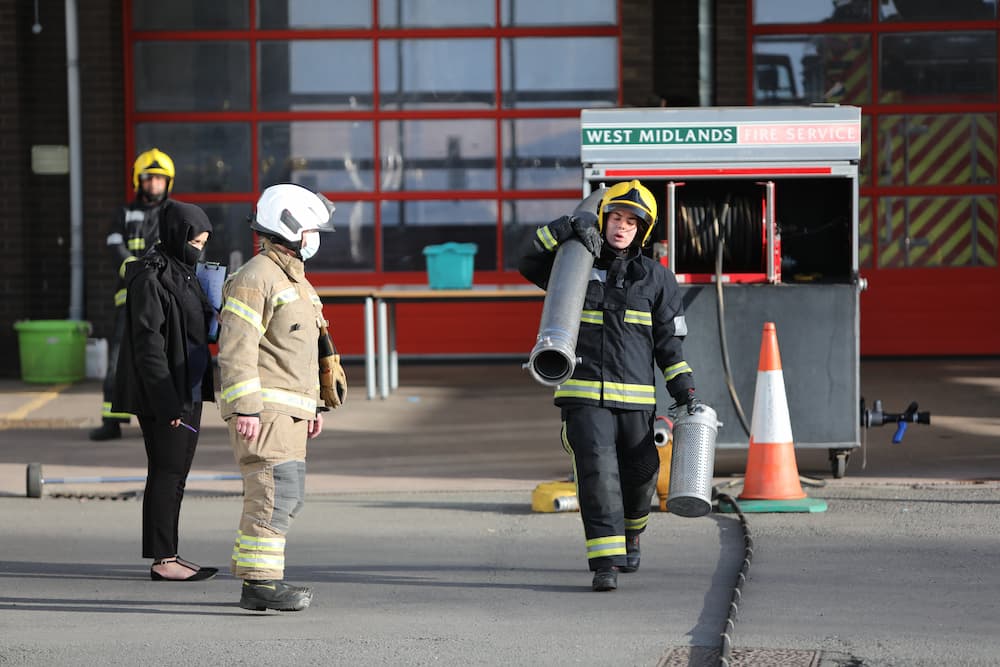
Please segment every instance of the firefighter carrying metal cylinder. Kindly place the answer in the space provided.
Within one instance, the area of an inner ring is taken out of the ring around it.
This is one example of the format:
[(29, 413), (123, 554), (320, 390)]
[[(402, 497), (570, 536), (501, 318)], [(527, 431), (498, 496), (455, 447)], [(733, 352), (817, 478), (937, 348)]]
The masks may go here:
[(310, 606), (312, 590), (284, 583), (285, 543), (290, 524), (304, 505), (307, 440), (317, 437), (323, 430), (323, 411), (341, 406), (346, 396), (346, 378), (327, 329), (318, 295), (305, 277), (304, 262), (318, 251), (321, 231), (332, 231), (333, 204), (321, 195), (299, 185), (285, 183), (267, 187), (258, 201), (250, 223), (261, 239), (261, 251), (225, 283), (218, 357), (221, 374), (220, 409), (229, 429), (231, 444), (244, 481), (243, 509), (231, 562), (231, 572), (243, 581), (240, 604), (243, 609), (297, 611)]
[(640, 563), (639, 536), (646, 528), (660, 460), (654, 443), (655, 381), (654, 364), (663, 371), (667, 390), (677, 404), (692, 412), (697, 405), (692, 370), (683, 358), (682, 341), (687, 332), (680, 293), (673, 273), (641, 252), (650, 239), (657, 215), (656, 197), (636, 179), (608, 187), (599, 204), (595, 225), (582, 217), (564, 216), (538, 229), (530, 250), (522, 257), (519, 268), (524, 277), (546, 290), (556, 288), (548, 282), (560, 246), (576, 238), (593, 253), (594, 260), (585, 296), (576, 345), (577, 362), (571, 376), (556, 387), (553, 400), (562, 412), (561, 444), (572, 457), (593, 591), (615, 591), (619, 572), (636, 572)]

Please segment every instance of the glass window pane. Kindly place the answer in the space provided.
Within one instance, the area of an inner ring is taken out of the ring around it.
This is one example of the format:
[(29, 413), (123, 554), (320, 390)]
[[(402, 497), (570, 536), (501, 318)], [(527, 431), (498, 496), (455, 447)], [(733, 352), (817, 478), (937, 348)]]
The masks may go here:
[(384, 40), (379, 42), (379, 88), (382, 106), (403, 109), (455, 107), (492, 107), (495, 103), (494, 41), (489, 39), (421, 39), (417, 40)]
[(315, 29), (338, 28), (370, 28), (372, 24), (371, 9), (371, 2), (367, 0), (351, 2), (330, 2), (330, 0), (257, 0), (257, 19), (259, 27), (265, 29)]
[(759, 37), (754, 40), (754, 97), (756, 105), (794, 105), (816, 103), (864, 104), (871, 102), (871, 59), (870, 38), (864, 35), (842, 34), (832, 35), (794, 35), (775, 37), (771, 36)]
[(967, 2), (955, 2), (916, 0), (894, 0), (894, 2), (879, 2), (879, 15), (881, 20), (894, 22), (905, 21), (946, 21), (969, 20), (988, 20), (996, 18), (996, 0), (987, 0)]
[(390, 27), (395, 28), (412, 27), (495, 26), (495, 9), (494, 0), (468, 0), (445, 2), (438, 0), (379, 0), (379, 23), (381, 27)]
[(297, 122), (269, 122), (260, 124), (260, 188), (281, 182), (295, 182), (320, 191), (372, 191), (374, 187), (374, 144), (372, 123), (367, 121), (301, 121)]
[(226, 265), (232, 273), (253, 256), (253, 234), (247, 219), (253, 208), (251, 204), (230, 204), (198, 203), (208, 216), (213, 226), (211, 237), (205, 249), (205, 260)]
[(140, 123), (135, 126), (135, 141), (136, 153), (154, 145), (170, 155), (175, 165), (177, 177), (173, 192), (250, 192), (252, 188), (250, 154), (250, 127), (248, 123)]
[(502, 11), (503, 25), (615, 25), (617, 21), (617, 9), (615, 0), (575, 0), (571, 3), (549, 2), (540, 2), (536, 0), (503, 0)]
[(577, 188), (581, 186), (579, 118), (557, 118), (553, 119), (517, 119), (505, 121), (503, 125), (504, 175), (504, 188), (509, 189), (556, 189)]
[(134, 45), (134, 80), (135, 110), (139, 112), (156, 111), (240, 111), (249, 109), (249, 43), (236, 41), (157, 41), (153, 42), (139, 42)]
[(384, 271), (424, 271), (426, 267), (423, 247), (449, 242), (470, 243), (478, 244), (473, 267), (477, 270), (496, 270), (496, 237), (497, 209), (495, 200), (440, 200), (436, 201), (383, 201), (382, 206), (382, 215)]
[(861, 139), (861, 156), (859, 164), (859, 184), (862, 186), (869, 186), (873, 184), (872, 156), (873, 126), (871, 115), (862, 114)]
[(321, 234), (321, 242), (319, 250), (313, 258), (309, 259), (306, 266), (309, 271), (375, 271), (374, 228), (374, 204), (370, 202), (343, 200), (335, 198), (334, 233)]
[[(260, 80), (258, 106), (263, 111), (353, 109), (371, 109), (374, 81), (371, 42), (364, 40), (304, 40), (300, 41), (261, 41), (258, 48), (258, 65)], [(351, 63), (350, 67), (332, 67), (331, 63)]]
[(879, 252), (878, 265), (882, 268), (984, 266), (997, 266), (997, 203), (995, 197), (977, 196), (953, 197), (919, 197), (882, 197), (879, 202)]
[(880, 102), (887, 103), (953, 102), (991, 102), (996, 100), (997, 76), (997, 41), (995, 32), (887, 33), (880, 36)]
[(380, 155), (382, 162), (382, 190), (496, 190), (496, 163), (495, 123), (491, 120), (451, 120), (403, 121), (384, 121), (380, 125)]
[(994, 114), (916, 114), (912, 115), (886, 115), (879, 120), (879, 185), (952, 185), (991, 184), (997, 182), (997, 120)]
[(132, 26), (135, 30), (202, 30), (245, 29), (249, 27), (249, 10), (247, 0), (214, 0), (207, 2), (200, 0), (174, 0), (167, 2), (163, 0), (133, 0), (131, 4)]
[(617, 39), (612, 37), (529, 38), (505, 39), (502, 44), (503, 62), (503, 103), (505, 107), (528, 107), (539, 106), (562, 107), (600, 107), (617, 105), (619, 81)]
[(529, 249), (537, 228), (573, 211), (580, 203), (579, 199), (566, 200), (556, 199), (534, 199), (530, 200), (512, 200), (504, 202), (503, 240), (504, 248), (503, 269), (508, 270), (517, 270), (519, 260)]
[(871, 0), (797, 0), (793, 3), (786, 0), (754, 0), (754, 23), (758, 25), (767, 24), (790, 24), (865, 22), (870, 21)]

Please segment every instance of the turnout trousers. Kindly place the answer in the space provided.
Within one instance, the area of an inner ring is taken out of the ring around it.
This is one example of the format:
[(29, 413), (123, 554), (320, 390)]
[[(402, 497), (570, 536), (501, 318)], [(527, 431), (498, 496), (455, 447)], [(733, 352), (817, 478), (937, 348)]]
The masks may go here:
[(626, 539), (644, 531), (648, 520), (659, 467), (659, 459), (653, 439), (653, 410), (627, 410), (586, 406), (563, 407), (562, 443), (572, 458), (582, 521), (585, 533), (589, 570), (594, 571), (612, 566), (624, 566), (626, 562)]
[(281, 580), (284, 576), (286, 535), (293, 519), (303, 507), (304, 501), (306, 444), (308, 432), (308, 421), (269, 411), (260, 413), (261, 431), (253, 442), (246, 441), (236, 430), (236, 417), (231, 418), (228, 422), (231, 444), (243, 478), (244, 493), (242, 513), (232, 555), (230, 568), (233, 575), (247, 580)]

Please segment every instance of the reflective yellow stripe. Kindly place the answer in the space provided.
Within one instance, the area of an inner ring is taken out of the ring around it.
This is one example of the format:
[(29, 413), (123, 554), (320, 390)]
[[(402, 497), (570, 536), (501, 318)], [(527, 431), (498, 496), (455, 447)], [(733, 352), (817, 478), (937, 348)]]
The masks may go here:
[(290, 287), (276, 294), (272, 298), (272, 306), (277, 307), (282, 306), (295, 301), (300, 298), (297, 290), (293, 287)]
[(693, 373), (691, 368), (685, 360), (676, 364), (670, 366), (663, 369), (663, 373), (665, 381), (669, 381), (683, 373)]
[(262, 336), (265, 331), (262, 322), (262, 315), (246, 304), (232, 297), (228, 297), (225, 304), (223, 311), (228, 311), (247, 322), (256, 328)]
[(127, 294), (127, 290), (123, 288), (117, 291), (114, 296), (114, 302), (115, 306), (123, 306), (126, 302)]
[(316, 400), (303, 395), (283, 390), (272, 388), (264, 388), (261, 391), (263, 401), (273, 403), (299, 408), (311, 412), (315, 412), (317, 405)]
[(571, 379), (558, 386), (554, 394), (555, 398), (565, 397), (584, 398), (595, 400), (600, 400), (601, 396), (601, 383), (597, 381), (591, 381)]
[(644, 529), (648, 522), (649, 515), (647, 514), (646, 516), (636, 519), (625, 518), (625, 527), (626, 531), (638, 531)]
[(121, 278), (125, 277), (126, 268), (128, 264), (138, 259), (134, 256), (130, 256), (124, 260), (121, 264), (119, 268), (119, 274)]
[(588, 555), (588, 559), (593, 558), (626, 554), (625, 536), (623, 535), (591, 539), (586, 542)]
[(652, 326), (652, 318), (650, 312), (626, 309), (624, 319), (626, 323), (638, 324), (648, 326)]
[(259, 537), (248, 535), (238, 531), (232, 554), (232, 558), (236, 565), (251, 568), (284, 570), (284, 551), (286, 541), (284, 537)]
[(604, 385), (604, 398), (608, 400), (631, 403), (644, 404), (655, 404), (655, 386), (651, 385), (605, 382)]
[(539, 240), (545, 249), (550, 250), (556, 247), (558, 243), (551, 233), (547, 226), (543, 226), (536, 231), (536, 235)]
[(102, 418), (119, 419), (129, 419), (133, 416), (129, 413), (112, 411), (112, 405), (109, 401), (102, 403), (102, 410), (101, 414)]
[(594, 310), (583, 310), (581, 314), (581, 322), (599, 325), (603, 325), (603, 312)]
[(141, 237), (137, 238), (132, 238), (128, 239), (127, 244), (127, 248), (131, 251), (140, 251), (146, 249), (146, 242), (144, 238)]
[(241, 397), (261, 390), (260, 378), (253, 378), (223, 388), (221, 392), (222, 399), (229, 402)]

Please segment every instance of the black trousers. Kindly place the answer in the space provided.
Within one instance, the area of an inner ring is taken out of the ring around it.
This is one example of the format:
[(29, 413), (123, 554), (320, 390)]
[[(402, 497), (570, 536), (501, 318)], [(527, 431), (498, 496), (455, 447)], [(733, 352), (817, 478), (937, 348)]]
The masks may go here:
[(627, 410), (581, 406), (563, 409), (563, 444), (573, 458), (581, 514), (586, 538), (589, 568), (593, 571), (612, 565), (625, 565), (625, 537), (643, 532), (649, 515), (659, 467), (659, 459), (653, 439), (653, 410)]
[[(182, 426), (171, 427), (170, 423), (147, 416), (139, 416), (139, 423), (143, 436), (147, 455), (148, 467), (142, 510), (142, 554), (144, 558), (164, 558), (178, 554), (178, 530), (180, 510), (186, 484), (186, 480), (191, 467), (199, 435)], [(185, 418), (185, 423), (199, 430), (203, 403), (195, 402), (190, 416)]]

